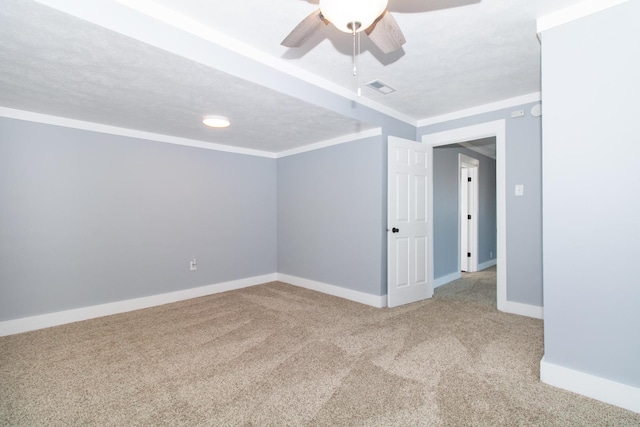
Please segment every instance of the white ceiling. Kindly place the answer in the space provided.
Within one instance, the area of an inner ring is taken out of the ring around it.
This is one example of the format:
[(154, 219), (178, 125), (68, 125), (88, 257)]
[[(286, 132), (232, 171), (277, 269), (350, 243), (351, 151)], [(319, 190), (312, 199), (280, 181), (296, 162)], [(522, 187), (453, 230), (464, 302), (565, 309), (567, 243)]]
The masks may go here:
[[(414, 125), (420, 120), (540, 91), (540, 47), (536, 35), (536, 18), (576, 3), (581, 0), (390, 0), (389, 7), (408, 40), (402, 49), (385, 56), (363, 36), (359, 65), (361, 85), (377, 78), (398, 90), (386, 96), (364, 86), (361, 99), (354, 95), (358, 80), (351, 75), (352, 37), (329, 26), (300, 49), (286, 49), (279, 44), (295, 25), (318, 7), (315, 0), (156, 0), (152, 1), (100, 0), (1, 0), (0, 17), (0, 107), (33, 112), (183, 138), (275, 153), (379, 127), (375, 123), (331, 106), (335, 104), (307, 88), (309, 82), (329, 90), (330, 94), (351, 100)], [(206, 114), (221, 114), (232, 118), (233, 126), (224, 130), (205, 129), (199, 120)]]

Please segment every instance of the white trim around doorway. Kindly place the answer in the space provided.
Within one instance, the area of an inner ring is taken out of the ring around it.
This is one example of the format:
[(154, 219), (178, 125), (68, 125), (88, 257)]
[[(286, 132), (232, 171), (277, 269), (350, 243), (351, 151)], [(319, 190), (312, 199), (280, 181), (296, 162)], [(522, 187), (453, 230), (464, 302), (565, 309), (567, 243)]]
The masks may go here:
[[(497, 308), (501, 311), (528, 316), (529, 312), (518, 312), (518, 305), (508, 304), (507, 297), (507, 264), (506, 241), (506, 162), (505, 158), (506, 150), (506, 123), (504, 119), (421, 136), (423, 142), (433, 147), (492, 137), (496, 137), (496, 193), (497, 209), (496, 213), (497, 229)], [(429, 193), (430, 198), (434, 196)]]

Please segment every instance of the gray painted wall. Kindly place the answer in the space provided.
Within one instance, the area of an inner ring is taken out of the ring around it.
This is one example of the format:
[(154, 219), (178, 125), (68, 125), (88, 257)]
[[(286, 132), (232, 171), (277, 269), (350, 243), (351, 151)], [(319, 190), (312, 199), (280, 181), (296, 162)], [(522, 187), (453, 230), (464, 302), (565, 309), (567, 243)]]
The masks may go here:
[(381, 184), (386, 181), (386, 137), (373, 137), (278, 159), (278, 272), (298, 277), (334, 285), (374, 295), (386, 295), (386, 255), (382, 263), (381, 254), (386, 254), (386, 243), (384, 229), (386, 221), (386, 197), (381, 190)]
[(496, 257), (496, 164), (495, 160), (468, 149), (455, 145), (440, 146), (433, 149), (433, 197), (434, 209), (433, 213), (434, 229), (434, 277), (438, 278), (460, 272), (459, 259), (459, 187), (459, 153), (464, 154), (479, 160), (478, 174), (479, 190), (478, 241), (478, 263), (484, 263)]
[(478, 158), (480, 162), (479, 173), (480, 186), (479, 191), (478, 246), (478, 263), (480, 264), (496, 259), (497, 253), (497, 224), (496, 173), (496, 163), (495, 159), (484, 157), (477, 157), (474, 152), (470, 156)]
[(637, 240), (640, 234), (637, 160), (640, 156), (640, 125), (636, 94), (640, 94), (640, 60), (629, 52), (638, 52), (640, 2), (632, 1), (546, 31), (542, 35), (542, 82), (544, 102), (544, 292), (545, 314), (545, 361), (640, 388), (640, 283), (635, 267), (640, 257)]
[[(542, 286), (542, 246), (541, 143), (541, 120), (528, 114), (533, 103), (418, 128), (418, 139), (424, 135), (502, 119), (506, 119), (506, 214), (507, 264), (507, 300), (537, 306), (543, 305)], [(524, 184), (525, 195), (519, 198), (514, 195), (515, 184)], [(509, 118), (512, 110), (525, 109), (525, 117), (513, 119)]]
[[(0, 118), (0, 321), (128, 299), (267, 274), (276, 272), (276, 160), (186, 147), (8, 119)], [(198, 258), (198, 269), (191, 273), (188, 264), (191, 258)]]

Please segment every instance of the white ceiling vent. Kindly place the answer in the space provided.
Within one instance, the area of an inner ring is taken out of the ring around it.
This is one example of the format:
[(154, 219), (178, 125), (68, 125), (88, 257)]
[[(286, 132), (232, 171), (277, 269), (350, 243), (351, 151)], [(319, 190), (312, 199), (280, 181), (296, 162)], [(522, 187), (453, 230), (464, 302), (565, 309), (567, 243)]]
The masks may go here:
[(394, 92), (397, 90), (378, 80), (373, 80), (365, 85), (383, 94), (389, 94)]

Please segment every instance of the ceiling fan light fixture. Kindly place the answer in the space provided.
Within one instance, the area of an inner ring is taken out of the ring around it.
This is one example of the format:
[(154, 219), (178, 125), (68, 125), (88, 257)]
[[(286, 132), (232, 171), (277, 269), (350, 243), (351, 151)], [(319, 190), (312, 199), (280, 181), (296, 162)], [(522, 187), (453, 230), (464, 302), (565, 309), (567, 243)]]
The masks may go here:
[(357, 23), (355, 32), (359, 32), (366, 29), (383, 13), (387, 6), (388, 0), (320, 0), (319, 4), (322, 15), (341, 31), (348, 33), (353, 33), (353, 23)]
[(210, 127), (217, 128), (225, 128), (230, 126), (230, 121), (226, 117), (220, 116), (205, 116), (203, 119), (203, 124)]

